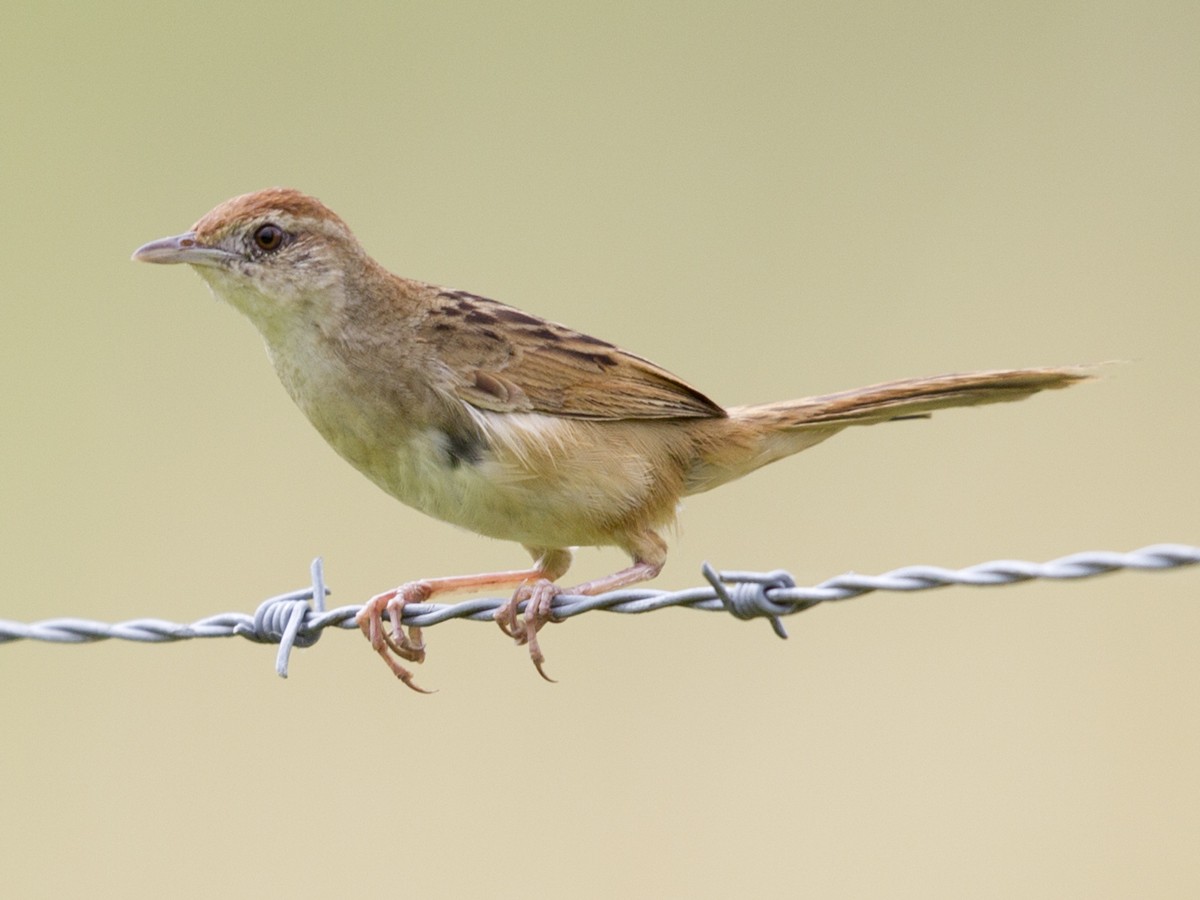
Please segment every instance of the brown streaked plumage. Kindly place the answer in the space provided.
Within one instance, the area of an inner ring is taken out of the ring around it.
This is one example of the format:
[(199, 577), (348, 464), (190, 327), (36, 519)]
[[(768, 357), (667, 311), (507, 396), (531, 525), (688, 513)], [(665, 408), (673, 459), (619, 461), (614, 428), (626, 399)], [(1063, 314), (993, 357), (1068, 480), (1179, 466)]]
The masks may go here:
[(614, 545), (630, 554), (630, 567), (568, 590), (593, 595), (657, 576), (667, 556), (661, 532), (674, 522), (678, 502), (820, 442), (849, 426), (925, 416), (938, 409), (1023, 399), (1041, 390), (1063, 388), (1090, 377), (1077, 367), (1007, 370), (908, 379), (812, 398), (725, 409), (663, 368), (608, 343), (484, 297), (394, 276), (369, 257), (342, 220), (316, 200), (292, 189), (275, 188), (233, 198), (213, 209), (184, 234), (146, 244), (133, 257), (150, 263), (190, 263), (218, 296), (246, 314), (261, 332), (278, 375), (295, 402), (334, 449), (385, 491), (425, 513), (485, 535), (520, 542), (535, 560), (530, 569), (413, 581), (371, 599), (357, 621), (373, 647), (408, 686), (419, 690), (400, 660), (423, 661), (420, 629), (401, 627), (404, 606), (446, 591), (516, 585), (516, 592), (495, 617), (503, 630), (528, 648), (540, 673), (543, 660), (537, 638), (577, 545)]

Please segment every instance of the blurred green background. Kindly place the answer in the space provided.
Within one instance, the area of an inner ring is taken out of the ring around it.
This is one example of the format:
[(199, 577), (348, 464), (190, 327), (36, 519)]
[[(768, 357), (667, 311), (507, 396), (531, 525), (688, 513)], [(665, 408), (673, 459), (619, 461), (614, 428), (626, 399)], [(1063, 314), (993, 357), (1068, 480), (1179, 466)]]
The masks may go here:
[[(1195, 3), (341, 4), (337, 12), (290, 4), (10, 4), (0, 16), (0, 249), (5, 277), (0, 310), (0, 542), (6, 557), (0, 618), (196, 619), (305, 585), (310, 558), (323, 554), (335, 604), (353, 604), (403, 579), (524, 565), (522, 551), (429, 521), (386, 497), (329, 451), (284, 395), (248, 322), (212, 300), (193, 272), (129, 263), (138, 244), (182, 229), (227, 196), (279, 183), (319, 195), (393, 271), (493, 296), (617, 342), (674, 370), (725, 404), (771, 400), (946, 370), (1121, 360), (1099, 383), (1022, 403), (853, 433), (687, 504), (661, 588), (698, 585), (700, 566), (791, 570), (801, 582), (922, 562), (950, 565), (1197, 540), (1200, 292), (1200, 13)], [(334, 633), (294, 657), (289, 681), (273, 675), (274, 649), (239, 641), (0, 647), (0, 864), (7, 896), (462, 896), (1185, 897), (1200, 891), (1200, 572), (1116, 575), (1082, 583), (868, 597), (793, 618), (783, 643), (762, 623), (673, 610), (636, 619), (593, 614), (544, 632), (552, 686), (491, 626), (457, 622), (430, 629), (423, 698), (398, 685), (355, 633)], [(623, 563), (617, 551), (583, 550), (572, 575), (591, 578)]]

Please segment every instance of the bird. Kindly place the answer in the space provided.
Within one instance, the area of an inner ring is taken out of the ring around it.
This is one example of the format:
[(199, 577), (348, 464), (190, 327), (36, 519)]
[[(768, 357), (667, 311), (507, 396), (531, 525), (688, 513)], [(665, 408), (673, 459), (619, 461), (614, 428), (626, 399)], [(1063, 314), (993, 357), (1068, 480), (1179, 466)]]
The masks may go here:
[[(824, 441), (847, 427), (918, 418), (944, 408), (1020, 400), (1043, 390), (1064, 388), (1092, 377), (1088, 368), (1075, 366), (982, 371), (906, 379), (796, 400), (724, 407), (664, 368), (604, 340), (474, 293), (401, 277), (374, 260), (341, 218), (320, 201), (293, 188), (270, 188), (229, 198), (199, 219), (187, 232), (141, 245), (131, 258), (148, 263), (191, 265), (217, 297), (247, 316), (264, 339), (270, 360), (290, 397), (335, 451), (388, 494), (425, 514), (482, 535), (522, 544), (533, 564), (514, 570), (413, 580), (370, 598), (355, 618), (366, 639), (405, 686), (426, 693), (403, 662), (423, 663), (426, 649), (419, 627), (403, 625), (404, 607), (447, 592), (507, 587), (514, 593), (493, 615), (502, 632), (526, 647), (537, 670), (548, 681), (537, 633), (554, 618), (553, 603), (558, 594), (596, 595), (657, 577), (668, 555), (663, 535), (674, 524), (682, 498), (710, 490)], [(628, 567), (566, 589), (558, 584), (580, 546), (616, 546), (630, 557)]]

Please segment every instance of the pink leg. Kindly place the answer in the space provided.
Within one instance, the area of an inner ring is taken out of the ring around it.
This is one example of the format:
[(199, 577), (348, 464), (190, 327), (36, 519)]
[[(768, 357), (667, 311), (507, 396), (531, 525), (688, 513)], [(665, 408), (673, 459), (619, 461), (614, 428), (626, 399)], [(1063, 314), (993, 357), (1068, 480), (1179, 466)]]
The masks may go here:
[[(396, 676), (409, 688), (422, 693), (429, 693), (413, 682), (413, 673), (399, 663), (397, 658), (420, 664), (424, 660), (425, 650), (419, 627), (409, 627), (406, 635), (402, 623), (404, 607), (409, 604), (425, 602), (434, 595), (468, 589), (479, 589), (520, 583), (562, 574), (549, 572), (542, 564), (527, 569), (506, 571), (464, 576), (454, 576), (410, 582), (375, 596), (365, 604), (355, 620), (373, 648), (382, 658)], [(386, 610), (391, 627), (389, 631), (384, 628), (382, 618)]]
[(568, 571), (572, 558), (571, 551), (566, 549), (549, 549), (525, 547), (536, 561), (532, 574), (521, 581), (521, 586), (508, 601), (496, 610), (494, 618), (498, 626), (507, 636), (515, 638), (519, 644), (525, 642), (521, 639), (524, 629), (517, 619), (519, 603), (527, 597), (525, 590), (532, 584), (551, 584)]
[[(666, 544), (655, 534), (647, 533), (631, 548), (634, 564), (615, 573), (564, 590), (547, 578), (520, 585), (510, 601), (495, 614), (499, 623), (502, 611), (507, 611), (512, 628), (510, 632), (502, 622), (501, 628), (515, 638), (518, 644), (527, 644), (531, 659), (540, 675), (547, 681), (553, 681), (543, 670), (544, 657), (538, 644), (537, 632), (548, 622), (556, 621), (552, 609), (553, 600), (561, 594), (592, 596), (652, 579), (659, 574), (665, 562)], [(522, 623), (516, 623), (516, 610), (522, 600), (527, 601)]]

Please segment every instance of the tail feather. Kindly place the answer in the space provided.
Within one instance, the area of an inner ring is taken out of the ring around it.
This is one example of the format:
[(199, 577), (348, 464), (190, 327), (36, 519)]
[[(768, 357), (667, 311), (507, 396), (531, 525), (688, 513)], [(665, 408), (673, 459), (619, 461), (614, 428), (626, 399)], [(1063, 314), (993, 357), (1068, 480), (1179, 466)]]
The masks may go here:
[(924, 417), (939, 409), (1021, 400), (1043, 390), (1061, 389), (1094, 377), (1087, 369), (1072, 367), (988, 371), (902, 380), (822, 396), (728, 409), (728, 418), (705, 420), (707, 445), (687, 473), (685, 492), (692, 495), (713, 488), (772, 462), (811, 447), (850, 426)]
[(729, 410), (731, 415), (750, 420), (760, 420), (777, 428), (802, 428), (819, 426), (868, 424), (905, 418), (926, 417), (937, 409), (1021, 400), (1043, 390), (1064, 388), (1094, 377), (1088, 370), (1073, 367), (989, 371), (951, 374), (890, 382), (827, 395)]

